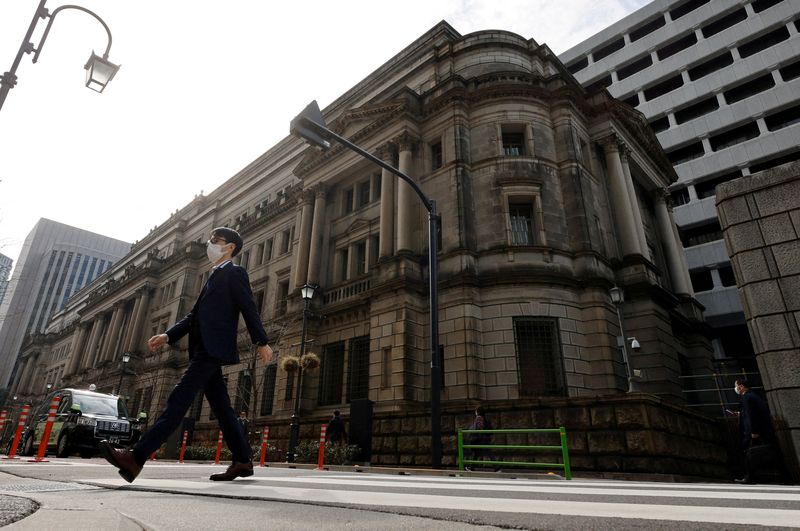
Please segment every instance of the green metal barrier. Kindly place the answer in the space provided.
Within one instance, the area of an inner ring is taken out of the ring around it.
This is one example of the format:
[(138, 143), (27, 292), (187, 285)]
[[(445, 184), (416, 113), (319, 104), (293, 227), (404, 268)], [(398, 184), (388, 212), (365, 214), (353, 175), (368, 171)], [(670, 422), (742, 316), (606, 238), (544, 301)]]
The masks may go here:
[[(536, 468), (556, 468), (564, 470), (564, 478), (571, 481), (571, 475), (565, 427), (546, 429), (498, 429), (482, 430), (458, 429), (458, 458), (459, 470), (463, 471), (466, 465), (474, 464), (479, 465), (506, 465)], [(518, 449), (555, 451), (560, 450), (562, 454), (562, 463), (519, 462), (515, 461), (488, 461), (468, 460), (464, 459), (464, 449)], [(498, 433), (515, 434), (544, 433), (559, 433), (561, 445), (504, 445), (482, 444), (464, 444), (463, 435), (473, 433), (487, 433), (494, 434)]]

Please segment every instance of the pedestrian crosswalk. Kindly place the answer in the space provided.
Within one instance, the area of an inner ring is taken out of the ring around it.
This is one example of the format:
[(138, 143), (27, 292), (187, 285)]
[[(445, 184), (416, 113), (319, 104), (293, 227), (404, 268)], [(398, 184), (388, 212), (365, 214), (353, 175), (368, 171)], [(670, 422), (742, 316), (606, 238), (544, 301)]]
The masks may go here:
[(588, 480), (554, 480), (408, 475), (393, 475), (312, 471), (293, 471), (291, 475), (277, 469), (259, 469), (254, 477), (222, 485), (197, 478), (185, 479), (141, 477), (131, 486), (119, 480), (98, 479), (86, 481), (99, 486), (116, 487), (221, 496), (382, 508), (467, 512), (478, 511), (484, 514), (547, 515), (565, 515), (575, 517), (610, 518), (661, 522), (781, 527), (800, 526), (800, 487), (721, 484), (699, 484)]

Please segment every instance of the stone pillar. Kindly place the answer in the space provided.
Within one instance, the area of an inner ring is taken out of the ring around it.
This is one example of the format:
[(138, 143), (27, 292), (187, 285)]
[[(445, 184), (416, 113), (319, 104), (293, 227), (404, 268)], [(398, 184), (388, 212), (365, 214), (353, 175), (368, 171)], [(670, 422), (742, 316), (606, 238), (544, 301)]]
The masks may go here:
[(137, 344), (141, 337), (142, 330), (149, 305), (151, 290), (149, 286), (143, 286), (140, 290), (134, 313), (134, 320), (126, 350), (130, 352), (139, 350)]
[(28, 358), (23, 376), (20, 383), (19, 391), (24, 394), (32, 394), (30, 387), (34, 374), (36, 371), (36, 366), (38, 359), (38, 354), (31, 354)]
[(296, 251), (295, 274), (295, 287), (300, 288), (305, 284), (308, 274), (310, 247), (312, 232), (312, 219), (314, 207), (314, 196), (313, 192), (309, 190), (305, 190), (300, 198), (299, 211), (300, 209), (299, 241), (298, 249)]
[[(410, 185), (403, 180), (398, 178), (397, 183), (397, 253), (405, 252), (413, 253), (415, 249), (413, 239), (416, 217), (415, 201), (418, 201), (416, 193)], [(399, 142), (399, 170), (406, 175), (413, 178), (411, 174), (413, 162), (412, 154), (413, 142), (409, 135), (403, 134)]]
[(90, 338), (87, 354), (84, 358), (84, 365), (86, 368), (90, 368), (94, 366), (96, 362), (96, 358), (98, 343), (102, 334), (104, 326), (104, 315), (101, 314), (95, 317)]
[(665, 257), (673, 288), (676, 293), (680, 295), (691, 295), (690, 291), (690, 287), (686, 285), (686, 277), (683, 271), (684, 265), (680, 255), (683, 254), (683, 249), (676, 243), (666, 202), (669, 193), (663, 189), (661, 193), (657, 193), (655, 199), (655, 207), (656, 219), (665, 254)]
[(623, 255), (641, 254), (640, 242), (635, 227), (635, 220), (628, 196), (620, 154), (620, 147), (616, 138), (612, 136), (607, 138), (602, 143), (605, 155), (610, 187), (612, 208), (622, 244)]
[(320, 285), (320, 273), (322, 257), (326, 202), (326, 190), (324, 186), (320, 185), (315, 188), (315, 200), (311, 232), (307, 283), (313, 285)]
[[(379, 258), (392, 256), (394, 251), (395, 199), (395, 185), (397, 178), (394, 174), (385, 169), (382, 169), (381, 182), (380, 227), (379, 240)], [(390, 164), (394, 163), (392, 151), (389, 146), (384, 146), (380, 151), (379, 155), (382, 160)]]
[(30, 370), (32, 369), (33, 356), (30, 356), (23, 361), (17, 362), (21, 364), (20, 365), (19, 373), (16, 378), (16, 382), (14, 386), (12, 386), (12, 393), (21, 394), (28, 394), (27, 389), (22, 385), (25, 383)]
[(652, 261), (646, 239), (645, 229), (638, 199), (635, 189), (629, 164), (629, 150), (625, 148), (620, 151), (620, 158), (622, 165), (623, 173), (633, 216), (637, 235), (643, 256)]
[(141, 296), (137, 294), (131, 312), (130, 319), (128, 319), (128, 323), (123, 333), (123, 339), (121, 344), (122, 346), (123, 352), (129, 352), (133, 347), (131, 346), (133, 341), (133, 331), (135, 319), (141, 304)]
[(102, 360), (114, 360), (119, 353), (115, 352), (122, 321), (123, 321), (123, 314), (124, 310), (123, 303), (119, 302), (114, 304), (114, 308), (108, 334), (106, 334), (105, 340), (102, 349)]
[(64, 378), (71, 376), (77, 372), (80, 366), (80, 362), (84, 349), (84, 345), (87, 338), (87, 325), (84, 323), (80, 323), (77, 328), (76, 334), (67, 368), (64, 375)]
[(674, 221), (672, 209), (668, 207), (669, 222), (673, 233), (673, 237), (677, 247), (679, 250), (679, 256), (683, 265), (681, 272), (684, 278), (684, 283), (687, 287), (688, 293), (694, 298), (694, 292), (689, 271), (688, 262), (686, 256), (680, 237), (676, 223)]

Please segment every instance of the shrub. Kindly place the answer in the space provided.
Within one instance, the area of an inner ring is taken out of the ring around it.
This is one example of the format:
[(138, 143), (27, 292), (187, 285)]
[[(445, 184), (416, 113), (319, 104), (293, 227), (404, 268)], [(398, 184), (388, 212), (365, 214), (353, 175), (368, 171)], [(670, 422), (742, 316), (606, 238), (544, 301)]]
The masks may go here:
[[(325, 448), (325, 464), (341, 465), (346, 464), (351, 461), (354, 457), (360, 453), (360, 448), (356, 445), (335, 445), (330, 443), (326, 443)], [(307, 441), (298, 443), (296, 450), (296, 462), (301, 463), (316, 463), (318, 459), (319, 447), (319, 441)]]

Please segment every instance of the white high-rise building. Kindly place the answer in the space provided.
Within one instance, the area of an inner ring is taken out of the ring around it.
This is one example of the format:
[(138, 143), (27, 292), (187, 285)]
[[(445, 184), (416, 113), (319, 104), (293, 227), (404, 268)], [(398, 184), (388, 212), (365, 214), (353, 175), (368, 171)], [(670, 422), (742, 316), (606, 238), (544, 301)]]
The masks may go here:
[(8, 287), (9, 279), (13, 263), (13, 261), (11, 258), (0, 253), (0, 305), (2, 305), (3, 300)]
[[(697, 299), (706, 307), (705, 315), (715, 334), (714, 346), (718, 358), (735, 358), (753, 367), (750, 342), (741, 305), (715, 208), (715, 188), (718, 184), (800, 158), (800, 0), (656, 0), (562, 54), (560, 58), (581, 84), (588, 88), (606, 89), (615, 97), (630, 104), (646, 116), (680, 178), (671, 188), (675, 221), (679, 228)], [(771, 235), (749, 235), (757, 239)]]
[(132, 244), (42, 218), (37, 223), (26, 239), (9, 285), (8, 291), (0, 308), (0, 387), (7, 387), (17, 357), (25, 337), (32, 333), (43, 333), (52, 314), (62, 308), (70, 296), (97, 278), (130, 250)]

